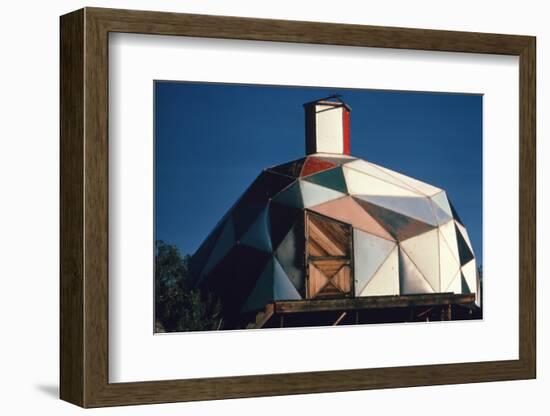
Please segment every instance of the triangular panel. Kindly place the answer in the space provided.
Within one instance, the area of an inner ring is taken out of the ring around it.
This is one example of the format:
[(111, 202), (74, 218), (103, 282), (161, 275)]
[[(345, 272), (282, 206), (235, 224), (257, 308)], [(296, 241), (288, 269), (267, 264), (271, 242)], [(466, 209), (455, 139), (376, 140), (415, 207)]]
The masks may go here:
[(469, 262), (461, 267), (462, 274), (466, 282), (471, 293), (476, 293), (477, 287), (477, 276), (476, 263), (475, 258)]
[(360, 294), (378, 270), (386, 260), (395, 247), (395, 243), (368, 233), (355, 229), (353, 230), (354, 238), (353, 246), (354, 252), (354, 264), (355, 294)]
[(459, 216), (455, 208), (450, 200), (449, 201), (449, 205), (450, 205), (453, 216), (454, 219), (459, 223), (463, 225), (463, 222)]
[(312, 175), (332, 168), (338, 165), (326, 160), (321, 159), (316, 157), (310, 156), (306, 160), (302, 168), (300, 175), (301, 177)]
[(302, 193), (303, 207), (307, 208), (327, 202), (344, 196), (344, 194), (335, 190), (324, 187), (310, 182), (304, 181), (300, 181), (301, 193)]
[(299, 218), (303, 218), (303, 211), (300, 209), (285, 205), (276, 203), (272, 201), (269, 205), (269, 227), (271, 236), (272, 246), (275, 250), (279, 246), (280, 242), (285, 238), (292, 227), (298, 220)]
[(306, 158), (301, 158), (296, 160), (269, 168), (268, 170), (281, 174), (292, 177), (299, 177), (303, 167), (306, 161)]
[(416, 294), (433, 293), (434, 290), (419, 270), (406, 253), (401, 248), (399, 251), (399, 269), (400, 291), (400, 295)]
[(433, 226), (412, 218), (373, 204), (358, 198), (354, 199), (380, 224), (395, 238), (399, 241), (405, 240), (414, 236), (428, 231), (435, 228)]
[(240, 243), (268, 252), (272, 251), (271, 239), (270, 237), (268, 215), (268, 208), (266, 207), (260, 214), (255, 221), (243, 236), (240, 241)]
[(447, 244), (458, 264), (460, 262), (459, 258), (458, 245), (456, 235), (456, 229), (454, 225), (454, 221), (452, 220), (442, 225), (438, 228), (441, 234)]
[(289, 279), (282, 267), (275, 258), (273, 261), (274, 266), (273, 273), (273, 284), (274, 300), (298, 300), (302, 298), (294, 286)]
[(376, 178), (392, 184), (406, 189), (413, 192), (418, 193), (418, 191), (412, 188), (408, 185), (395, 177), (385, 172), (376, 165), (361, 159), (358, 159), (354, 161), (347, 164), (346, 167), (360, 171)]
[(273, 285), (274, 263), (273, 259), (270, 259), (267, 264), (245, 302), (241, 312), (246, 312), (264, 308), (266, 304), (273, 302)]
[(248, 229), (259, 214), (266, 206), (273, 196), (290, 185), (290, 184), (296, 180), (290, 177), (267, 170), (264, 170), (233, 206), (226, 215), (230, 215), (234, 222), (236, 239), (240, 239)]
[(393, 196), (405, 196), (414, 197), (419, 195), (417, 193), (402, 187), (394, 185), (390, 183), (366, 174), (357, 170), (343, 166), (348, 192), (353, 195), (370, 195)]
[(440, 267), (440, 276), (441, 288), (442, 292), (450, 291), (449, 288), (452, 284), (460, 268), (459, 264), (447, 242), (443, 236), (440, 228), (439, 239)]
[(439, 234), (437, 228), (423, 234), (416, 236), (404, 241), (400, 244), (401, 248), (405, 251), (431, 286), (435, 292), (440, 292), (440, 281), (439, 242)]
[(272, 200), (277, 203), (300, 209), (304, 207), (304, 204), (300, 184), (298, 180), (296, 181), (275, 195)]
[(350, 224), (355, 228), (379, 236), (388, 240), (395, 240), (392, 236), (367, 212), (350, 196), (347, 196), (319, 205), (310, 208), (312, 211), (317, 212), (328, 217), (336, 219), (345, 223)]
[(323, 287), (325, 287), (329, 280), (316, 266), (309, 262), (309, 269), (308, 267), (309, 272), (308, 281), (308, 298), (313, 298), (321, 291)]
[(371, 296), (399, 295), (399, 267), (398, 254), (399, 250), (397, 245), (391, 252), (384, 262), (378, 269), (369, 282), (359, 294), (360, 297)]
[(460, 271), (458, 271), (455, 276), (447, 287), (442, 289), (442, 292), (449, 292), (457, 294), (459, 294), (463, 293), (462, 289), (461, 278), (462, 275)]
[(338, 191), (338, 192), (347, 193), (346, 183), (343, 172), (341, 167), (337, 167), (306, 177), (304, 180), (318, 185)]
[(469, 237), (468, 233), (466, 229), (462, 224), (457, 221), (455, 221), (455, 224), (457, 228), (460, 232), (465, 241), (472, 252), (473, 253), (474, 252), (472, 244)]
[(461, 272), (461, 288), (462, 294), (469, 294), (473, 293), (470, 289), (463, 274)]
[(459, 230), (457, 225), (456, 232), (458, 248), (459, 256), (461, 265), (464, 265), (471, 261), (474, 257), (473, 252), (464, 238), (462, 234)]
[(305, 234), (303, 217), (300, 217), (292, 227), (277, 248), (275, 253), (278, 261), (294, 286), (299, 293), (304, 293), (305, 281), (304, 259), (305, 251)]
[(319, 153), (315, 154), (315, 158), (316, 157), (326, 161), (328, 161), (332, 163), (337, 165), (341, 165), (346, 164), (355, 160), (356, 160), (356, 158), (351, 156), (343, 155), (337, 156), (339, 155), (324, 153)]
[(337, 271), (331, 279), (331, 283), (337, 287), (341, 291), (344, 293), (349, 293), (351, 289), (350, 284), (350, 273), (351, 273), (349, 265), (344, 265)]
[(427, 196), (432, 196), (442, 191), (441, 189), (426, 183), (389, 169), (376, 165), (380, 169), (399, 180), (403, 182), (412, 188), (423, 194)]
[(446, 223), (452, 219), (453, 215), (445, 192), (443, 191), (431, 197), (432, 204), (434, 212), (438, 222), (438, 224), (442, 224)]
[(203, 268), (203, 273), (206, 274), (214, 268), (217, 264), (231, 249), (235, 244), (235, 234), (233, 222), (231, 219), (228, 219), (225, 224), (223, 230), (220, 235), (204, 269)]
[(358, 195), (355, 197), (371, 203), (415, 219), (431, 225), (435, 227), (438, 223), (433, 211), (432, 207), (428, 198), (423, 196), (415, 197), (402, 197), (390, 196), (368, 195)]

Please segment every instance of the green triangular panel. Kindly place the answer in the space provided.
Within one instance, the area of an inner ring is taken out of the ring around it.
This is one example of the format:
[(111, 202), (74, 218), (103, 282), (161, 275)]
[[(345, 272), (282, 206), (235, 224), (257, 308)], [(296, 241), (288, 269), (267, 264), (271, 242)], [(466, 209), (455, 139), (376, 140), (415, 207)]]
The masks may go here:
[(347, 188), (345, 179), (341, 166), (336, 168), (330, 169), (317, 174), (312, 175), (304, 178), (304, 180), (338, 191), (343, 193), (347, 193)]
[(302, 195), (299, 181), (297, 180), (289, 186), (277, 194), (273, 197), (273, 201), (289, 206), (297, 208), (304, 208)]
[(266, 207), (259, 215), (251, 226), (242, 237), (240, 241), (242, 244), (250, 246), (266, 252), (271, 252), (272, 248), (268, 220), (268, 208)]
[(462, 286), (461, 293), (464, 294), (471, 294), (472, 292), (469, 287), (463, 274), (461, 272), (461, 288)]
[(273, 300), (298, 300), (303, 299), (289, 279), (282, 267), (279, 263), (275, 257), (273, 260), (274, 267), (273, 270)]
[(469, 247), (458, 227), (457, 228), (455, 224), (456, 237), (457, 236), (458, 249), (460, 260), (460, 265), (462, 266), (466, 264), (474, 258), (474, 256)]

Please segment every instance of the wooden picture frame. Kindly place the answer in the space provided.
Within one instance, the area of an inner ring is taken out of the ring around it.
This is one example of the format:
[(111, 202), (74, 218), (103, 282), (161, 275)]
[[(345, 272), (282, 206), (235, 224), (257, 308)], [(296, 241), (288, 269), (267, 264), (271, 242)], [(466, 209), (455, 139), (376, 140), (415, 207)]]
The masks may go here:
[[(61, 43), (60, 137), (61, 142), (60, 287), (60, 395), (62, 399), (83, 407), (92, 407), (341, 391), (536, 378), (536, 273), (536, 225), (535, 64), (536, 42), (534, 37), (522, 36), (336, 24), (92, 8), (86, 8), (62, 16), (60, 21)], [(520, 141), (519, 230), (520, 237), (519, 272), (519, 360), (514, 360), (297, 373), (122, 383), (109, 383), (108, 376), (108, 43), (109, 32), (114, 32), (354, 46), (510, 55), (519, 56), (520, 75), (519, 86)]]

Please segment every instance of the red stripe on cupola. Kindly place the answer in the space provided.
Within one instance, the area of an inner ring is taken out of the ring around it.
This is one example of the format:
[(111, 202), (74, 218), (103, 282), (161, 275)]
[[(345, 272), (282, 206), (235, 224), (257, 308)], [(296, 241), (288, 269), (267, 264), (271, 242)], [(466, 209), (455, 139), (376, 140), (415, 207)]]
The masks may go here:
[(346, 108), (344, 107), (342, 114), (343, 118), (343, 153), (346, 155), (350, 155), (350, 111)]

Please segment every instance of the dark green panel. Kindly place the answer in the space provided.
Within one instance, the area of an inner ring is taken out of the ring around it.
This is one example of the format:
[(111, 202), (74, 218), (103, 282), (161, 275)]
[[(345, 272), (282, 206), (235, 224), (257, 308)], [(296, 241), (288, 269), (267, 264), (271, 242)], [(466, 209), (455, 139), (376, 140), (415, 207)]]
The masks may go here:
[(216, 297), (220, 299), (223, 305), (224, 317), (228, 320), (238, 315), (249, 294), (253, 288), (269, 260), (273, 257), (271, 254), (243, 245), (236, 245), (216, 266), (202, 281), (201, 286), (205, 293), (211, 293)]
[(286, 187), (294, 181), (292, 178), (272, 172), (267, 171), (263, 171), (239, 199), (235, 205), (231, 208), (231, 215), (234, 221), (235, 226), (236, 238), (240, 239), (260, 213), (268, 204), (271, 197)]
[(312, 175), (304, 178), (303, 180), (322, 186), (344, 193), (348, 193), (344, 175), (341, 166), (336, 168), (330, 169), (317, 174)]
[(269, 214), (270, 229), (271, 233), (272, 247), (276, 250), (280, 243), (286, 236), (292, 227), (297, 221), (298, 219), (304, 215), (303, 210), (277, 203), (273, 201), (270, 203)]
[(201, 245), (193, 255), (191, 259), (190, 270), (193, 282), (196, 283), (201, 275), (202, 270), (206, 264), (217, 241), (224, 227), (222, 226), (226, 223), (219, 223), (216, 227), (204, 241)]
[(448, 200), (451, 210), (452, 214), (454, 219), (462, 225), (464, 225), (463, 221), (462, 221), (449, 198)]
[(277, 203), (300, 209), (304, 207), (304, 203), (301, 190), (300, 184), (298, 180), (292, 184), (288, 187), (277, 194), (271, 200)]
[(469, 247), (458, 227), (455, 224), (455, 229), (457, 238), (458, 248), (461, 266), (465, 265), (474, 258), (474, 256)]

